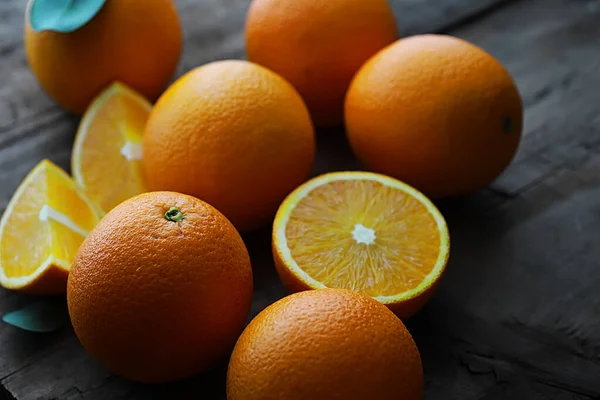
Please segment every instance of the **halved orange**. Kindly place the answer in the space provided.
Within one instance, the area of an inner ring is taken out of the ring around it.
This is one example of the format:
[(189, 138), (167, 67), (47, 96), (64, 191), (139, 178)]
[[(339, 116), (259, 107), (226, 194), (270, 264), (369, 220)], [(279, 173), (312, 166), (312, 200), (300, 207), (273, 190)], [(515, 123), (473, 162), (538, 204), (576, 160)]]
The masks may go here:
[(0, 221), (0, 284), (6, 288), (33, 294), (56, 294), (65, 292), (68, 274), (74, 256), (87, 234), (102, 217), (102, 213), (63, 170), (48, 160), (43, 160), (26, 177), (13, 196)]
[(329, 287), (350, 289), (370, 296), (385, 304), (400, 317), (409, 317), (421, 308), (433, 293), (447, 264), (450, 247), (449, 233), (444, 218), (432, 202), (421, 193), (407, 184), (383, 175), (365, 172), (337, 172), (319, 176), (299, 187), (286, 198), (278, 210), (273, 227), (273, 254), (278, 273), (286, 286), (291, 292)]
[(142, 134), (152, 106), (147, 99), (121, 83), (114, 83), (93, 101), (83, 117), (76, 136), (72, 154), (71, 166), (74, 179), (90, 196), (95, 201), (107, 212), (125, 200), (146, 191), (141, 164), (142, 152)]

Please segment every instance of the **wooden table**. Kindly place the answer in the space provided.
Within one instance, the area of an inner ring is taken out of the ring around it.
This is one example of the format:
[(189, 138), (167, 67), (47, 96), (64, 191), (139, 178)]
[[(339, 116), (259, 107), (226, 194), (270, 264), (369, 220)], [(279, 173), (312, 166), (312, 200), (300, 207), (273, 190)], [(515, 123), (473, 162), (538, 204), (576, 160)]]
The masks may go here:
[[(465, 198), (439, 204), (449, 223), (453, 241), (452, 257), (442, 286), (429, 304), (407, 323), (421, 351), (426, 379), (425, 399), (461, 400), (480, 399), (600, 399), (600, 0), (392, 0), (403, 35), (425, 32), (447, 32), (474, 42), (498, 57), (516, 78), (526, 105), (525, 136), (515, 162), (490, 188)], [(0, 399), (224, 399), (225, 361), (213, 371), (183, 383), (155, 386), (137, 385), (114, 377), (85, 353), (69, 327), (51, 334), (29, 334), (2, 323), (0, 327)], [(23, 52), (22, 21), (26, 0), (1, 0), (0, 5), (0, 210), (4, 209), (17, 184), (40, 159), (48, 157), (67, 169), (77, 120), (55, 106), (39, 88), (28, 69)], [(185, 31), (185, 53), (179, 73), (211, 60), (243, 57), (243, 22), (248, 0), (178, 0)], [(256, 288), (251, 316), (285, 294), (274, 271), (269, 248), (269, 229), (244, 237), (252, 254)], [(340, 129), (319, 134), (319, 156), (315, 172), (360, 168), (350, 153)], [(20, 307), (32, 299), (0, 290), (0, 314)]]

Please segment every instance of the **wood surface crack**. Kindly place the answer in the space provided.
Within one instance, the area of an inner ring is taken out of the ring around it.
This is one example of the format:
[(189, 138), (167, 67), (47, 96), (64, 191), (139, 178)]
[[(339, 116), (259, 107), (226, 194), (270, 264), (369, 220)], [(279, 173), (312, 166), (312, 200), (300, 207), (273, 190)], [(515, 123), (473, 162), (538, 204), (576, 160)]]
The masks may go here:
[(549, 83), (536, 91), (523, 100), (524, 107), (525, 109), (533, 107), (540, 103), (547, 98), (554, 94), (558, 90), (567, 90), (572, 84), (577, 75), (576, 71), (568, 71), (562, 78)]
[(8, 43), (10, 44), (0, 47), (0, 57), (3, 58), (10, 56), (13, 53), (21, 48), (19, 45), (21, 43)]
[(600, 393), (588, 393), (571, 386), (566, 386), (562, 384), (556, 382), (545, 380), (535, 379), (538, 383), (569, 393), (573, 394), (593, 400), (598, 400)]
[(473, 376), (488, 375), (492, 375), (496, 384), (494, 391), (499, 384), (506, 390), (513, 386), (517, 385), (527, 377), (532, 380), (540, 384), (565, 392), (578, 395), (588, 399), (598, 399), (600, 395), (600, 391), (582, 389), (576, 386), (554, 378), (545, 371), (537, 368), (535, 364), (529, 363), (510, 357), (504, 357), (494, 354), (487, 354), (484, 352), (479, 352), (478, 349), (471, 348), (459, 357), (460, 364)]
[(34, 363), (30, 361), (17, 369), (7, 374), (0, 378), (0, 400), (18, 400), (5, 386), (5, 382), (12, 376), (30, 367)]
[[(55, 123), (61, 119), (74, 118), (56, 107), (52, 107), (42, 110), (34, 115), (27, 116), (19, 119), (18, 110), (18, 105), (8, 101), (10, 113), (11, 122), (5, 125), (0, 125), (0, 133), (5, 137), (16, 137), (18, 138), (26, 132), (38, 134), (50, 123)], [(0, 146), (5, 146), (11, 143), (3, 141)]]
[(84, 390), (75, 384), (56, 398), (56, 400), (62, 399), (81, 398), (85, 398), (88, 393), (92, 393), (98, 389), (107, 386), (112, 382), (118, 379), (113, 375), (107, 375), (106, 378), (101, 380), (98, 384), (92, 385)]
[(556, 364), (557, 360), (562, 360), (562, 365), (576, 365), (575, 360), (579, 359), (578, 367), (590, 369), (597, 369), (600, 375), (600, 359), (586, 354), (580, 349), (580, 345), (573, 338), (568, 335), (562, 339), (551, 336), (541, 329), (533, 328), (517, 321), (501, 324), (505, 330), (502, 340), (497, 343), (509, 343), (504, 341), (512, 336), (512, 346), (516, 349), (520, 349), (516, 353), (523, 352), (522, 357), (510, 355), (510, 351), (515, 350), (496, 346), (496, 342), (488, 343), (484, 347), (475, 340), (486, 332), (473, 332), (474, 338), (468, 339), (462, 338), (454, 338), (461, 343), (462, 350), (458, 356), (459, 363), (473, 376), (491, 375), (497, 386), (501, 384), (507, 390), (525, 379), (565, 392), (578, 395), (588, 399), (600, 399), (600, 384), (580, 377), (575, 373), (568, 373), (560, 377), (553, 373), (552, 366)]
[(439, 33), (450, 33), (455, 30), (464, 26), (472, 24), (478, 22), (487, 16), (499, 11), (499, 10), (512, 4), (524, 1), (525, 0), (505, 0), (488, 5), (490, 6), (485, 7), (445, 25), (439, 28), (436, 32)]
[(2, 384), (12, 376), (17, 374), (22, 371), (30, 367), (33, 363), (31, 360), (20, 367), (1, 377), (0, 378), (0, 384)]
[[(594, 349), (584, 348), (585, 344), (580, 340), (578, 335), (574, 333), (577, 330), (572, 330), (558, 329), (565, 336), (561, 337), (556, 335), (556, 332), (549, 332), (546, 330), (529, 326), (519, 321), (515, 320), (513, 322), (502, 325), (516, 334), (555, 349), (561, 350), (585, 361), (600, 366), (600, 348), (596, 350), (599, 354), (595, 355), (587, 355), (595, 350)], [(554, 320), (554, 326), (559, 326), (559, 321)]]
[[(507, 172), (509, 176), (522, 168), (534, 166), (538, 172), (536, 176), (527, 180), (518, 182), (518, 186), (511, 184), (507, 190), (501, 184), (492, 186), (488, 189), (497, 196), (502, 198), (501, 205), (505, 205), (510, 202), (518, 199), (541, 186), (547, 185), (548, 181), (566, 172), (576, 176), (587, 176), (592, 178), (589, 187), (600, 183), (599, 179), (592, 179), (596, 175), (591, 171), (585, 172), (586, 168), (592, 170), (598, 170), (596, 164), (600, 163), (600, 129), (588, 124), (579, 128), (577, 134), (561, 136), (552, 140), (544, 140), (537, 138), (544, 136), (537, 131), (531, 132), (529, 138), (525, 137), (522, 147), (527, 148), (536, 148), (532, 151), (529, 151), (523, 159), (514, 161)], [(538, 131), (543, 131), (546, 127), (540, 127)], [(573, 187), (578, 191), (581, 187)]]

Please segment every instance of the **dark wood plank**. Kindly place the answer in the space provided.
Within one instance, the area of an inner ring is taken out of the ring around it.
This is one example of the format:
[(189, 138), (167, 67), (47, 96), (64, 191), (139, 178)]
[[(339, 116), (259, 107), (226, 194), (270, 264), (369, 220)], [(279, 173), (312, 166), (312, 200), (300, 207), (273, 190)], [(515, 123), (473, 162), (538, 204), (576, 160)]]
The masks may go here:
[[(526, 135), (515, 163), (490, 189), (464, 199), (446, 202), (440, 205), (449, 222), (453, 240), (453, 252), (446, 279), (430, 304), (408, 323), (422, 352), (427, 382), (425, 399), (592, 399), (600, 397), (600, 321), (600, 298), (596, 295), (600, 280), (600, 125), (599, 26), (600, 0), (525, 0), (508, 6), (451, 32), (481, 45), (499, 58), (515, 76), (527, 104)], [(222, 398), (224, 362), (209, 373), (184, 383), (154, 387), (133, 384), (113, 377), (84, 353), (69, 328), (51, 335), (28, 335), (0, 324), (0, 382), (5, 388), (0, 397), (27, 399), (71, 399)], [(0, 55), (0, 75), (9, 79), (0, 83), (0, 201), (2, 209), (12, 190), (36, 161), (47, 156), (66, 167), (76, 119), (65, 115), (43, 96), (24, 65), (19, 30), (5, 28), (20, 21), (23, 3), (11, 0), (0, 3)], [(181, 71), (210, 60), (242, 55), (240, 28), (247, 1), (179, 1), (186, 30), (186, 51)], [(405, 1), (393, 3), (406, 32), (443, 30), (497, 3), (492, 1)], [(252, 255), (256, 286), (252, 315), (285, 294), (274, 272), (270, 255), (268, 229), (245, 237)], [(340, 131), (320, 135), (318, 171), (357, 167)], [(27, 302), (27, 298), (0, 290), (0, 314)]]
[(598, 298), (600, 243), (600, 125), (598, 100), (600, 52), (595, 41), (599, 34), (600, 1), (553, 0), (549, 1), (524, 1), (454, 33), (478, 43), (501, 59), (516, 78), (527, 106), (525, 138), (515, 162), (491, 190), (457, 203), (443, 204), (452, 232), (454, 253), (447, 278), (429, 309), (411, 322), (424, 336), (425, 359), (438, 373), (428, 374), (435, 380), (445, 376), (452, 385), (428, 386), (428, 395), (435, 398), (465, 398), (465, 389), (457, 387), (457, 381), (466, 384), (475, 399), (540, 399), (544, 398), (587, 399), (600, 398), (600, 322), (597, 317), (600, 306)]

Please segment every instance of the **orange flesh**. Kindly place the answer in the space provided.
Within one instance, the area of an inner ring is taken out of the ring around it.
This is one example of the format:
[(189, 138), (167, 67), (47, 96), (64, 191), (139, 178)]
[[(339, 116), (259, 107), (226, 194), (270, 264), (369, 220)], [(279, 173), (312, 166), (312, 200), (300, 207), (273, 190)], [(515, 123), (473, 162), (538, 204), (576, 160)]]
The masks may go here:
[(14, 211), (8, 218), (5, 230), (2, 235), (0, 246), (1, 260), (5, 274), (9, 278), (29, 275), (48, 258), (51, 252), (51, 240), (49, 224), (41, 224), (39, 220), (39, 213), (46, 200), (40, 193), (45, 193), (47, 189), (46, 180), (41, 177), (32, 182), (23, 194), (23, 198), (28, 200), (17, 204)]
[(90, 124), (82, 147), (80, 164), (83, 177), (83, 185), (92, 199), (99, 203), (102, 209), (107, 212), (125, 200), (146, 191), (142, 172), (141, 159), (129, 159), (121, 153), (124, 146), (142, 147), (142, 134), (150, 109), (150, 104), (146, 105), (135, 99), (130, 98), (127, 92), (114, 95), (98, 110)]
[(301, 269), (314, 279), (329, 287), (350, 289), (372, 296), (394, 296), (417, 287), (434, 268), (439, 257), (441, 240), (436, 220), (419, 200), (399, 189), (390, 187), (373, 180), (339, 180), (317, 187), (300, 200), (291, 213), (285, 232), (292, 257)]
[(97, 221), (97, 217), (88, 204), (79, 195), (74, 183), (67, 174), (55, 166), (44, 161), (42, 166), (36, 170), (12, 208), (8, 212), (7, 219), (0, 243), (1, 264), (7, 278), (15, 278), (28, 276), (50, 258), (68, 265), (72, 260), (79, 246), (85, 238), (82, 234), (74, 231), (54, 219), (41, 220), (40, 213), (43, 207), (47, 206), (67, 217), (82, 230), (88, 232), (93, 228)]

